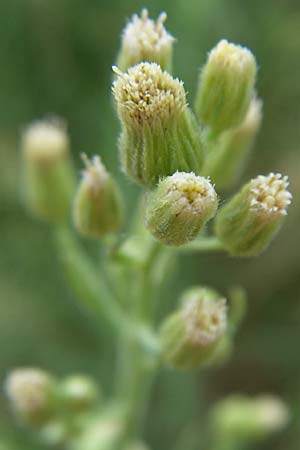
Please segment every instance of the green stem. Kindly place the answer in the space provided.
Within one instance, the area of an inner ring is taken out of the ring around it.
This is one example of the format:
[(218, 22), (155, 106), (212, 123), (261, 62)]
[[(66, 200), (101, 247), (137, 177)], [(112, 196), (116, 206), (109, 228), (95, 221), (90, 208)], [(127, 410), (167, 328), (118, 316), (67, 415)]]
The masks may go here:
[(188, 244), (182, 246), (177, 249), (176, 250), (183, 253), (204, 252), (215, 252), (224, 251), (224, 248), (222, 243), (217, 237), (213, 236), (213, 237), (200, 238)]
[(102, 321), (104, 317), (116, 331), (124, 334), (137, 341), (145, 352), (154, 356), (159, 353), (159, 348), (155, 334), (145, 326), (141, 326), (132, 321), (123, 311), (115, 299), (102, 276), (100, 272), (96, 270), (92, 262), (83, 251), (69, 229), (66, 227), (59, 227), (55, 229), (54, 236), (57, 249), (62, 262), (66, 278), (81, 304), (92, 313), (96, 320)]
[(83, 251), (69, 229), (66, 227), (59, 227), (55, 229), (54, 236), (58, 253), (60, 257), (67, 280), (70, 286), (75, 292), (80, 303), (94, 315), (96, 319), (102, 320), (104, 316), (113, 327), (126, 326), (126, 319), (118, 305), (116, 304), (112, 295), (100, 272), (96, 271), (92, 262)]

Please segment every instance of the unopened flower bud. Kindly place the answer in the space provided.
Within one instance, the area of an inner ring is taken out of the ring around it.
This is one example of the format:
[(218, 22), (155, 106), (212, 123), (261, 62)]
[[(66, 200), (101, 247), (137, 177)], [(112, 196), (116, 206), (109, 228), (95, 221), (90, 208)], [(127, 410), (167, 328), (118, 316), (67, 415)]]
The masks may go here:
[(119, 141), (119, 145), (121, 161), (125, 173), (139, 183), (147, 187), (154, 187), (161, 177), (173, 174), (176, 170), (188, 172), (192, 171), (198, 174), (201, 168), (203, 159), (203, 149), (198, 125), (193, 114), (187, 105), (183, 83), (166, 72), (156, 63), (142, 63), (128, 69), (128, 73), (123, 73), (116, 68), (114, 70), (118, 76), (113, 85), (113, 91), (117, 104), (118, 113), (122, 127), (122, 131)]
[(68, 218), (70, 213), (70, 207), (74, 190), (75, 182), (73, 167), (70, 160), (69, 149), (69, 139), (67, 135), (66, 130), (62, 122), (55, 119), (50, 121), (39, 121), (35, 122), (24, 131), (21, 144), (23, 156), (24, 176), (24, 199), (30, 211), (42, 219), (52, 222), (62, 222)]
[(210, 360), (218, 346), (220, 341), (226, 332), (227, 322), (226, 301), (218, 295), (218, 293), (210, 289), (202, 288), (195, 288), (186, 292), (183, 296), (181, 308), (164, 321), (161, 331), (161, 338), (162, 350), (164, 358), (168, 364), (174, 367), (182, 369), (190, 369), (198, 367)]
[(289, 413), (286, 406), (281, 399), (271, 395), (263, 395), (252, 398), (240, 395), (233, 395), (219, 402), (214, 408), (212, 416), (212, 424), (215, 435), (218, 435), (220, 440), (229, 440), (233, 443), (249, 443), (266, 437), (272, 433), (279, 431), (287, 425), (289, 418)]
[(65, 407), (70, 410), (74, 412), (82, 412), (87, 410), (91, 408), (96, 402), (100, 398), (100, 394), (99, 389), (96, 383), (90, 378), (86, 376), (82, 375), (75, 375), (67, 377), (61, 384), (60, 387), (60, 396)]
[(208, 178), (197, 176), (193, 173), (176, 172), (171, 176), (165, 178), (160, 181), (157, 188), (148, 194), (145, 215), (145, 225), (155, 238), (167, 245), (181, 245), (195, 239), (207, 221), (215, 215), (218, 204), (216, 193)]
[(201, 121), (215, 133), (219, 133), (229, 128), (238, 126), (244, 118), (249, 107), (253, 94), (256, 72), (256, 64), (255, 59), (251, 51), (244, 47), (230, 43), (225, 40), (221, 40), (215, 48), (213, 48), (209, 54), (208, 60), (200, 75), (198, 91), (196, 98), (196, 111)]
[(246, 164), (250, 151), (253, 146), (255, 139), (260, 127), (262, 119), (262, 100), (253, 98), (245, 118), (239, 126), (226, 131), (219, 137), (213, 146), (212, 150), (207, 159), (203, 168), (203, 174), (210, 177), (219, 190), (230, 189), (240, 176)]
[(225, 249), (231, 254), (237, 256), (254, 256), (260, 254), (269, 244), (279, 229), (287, 213), (287, 208), (291, 201), (292, 195), (287, 189), (289, 184), (287, 176), (282, 177), (281, 174), (270, 173), (268, 176), (259, 176), (248, 183), (221, 209), (216, 218), (215, 227), (216, 234), (221, 241)]
[(86, 167), (83, 172), (83, 176), (76, 194), (74, 204), (73, 214), (75, 226), (78, 232), (84, 236), (92, 238), (100, 238), (107, 234), (116, 232), (122, 224), (123, 218), (123, 209), (121, 201), (121, 195), (117, 185), (102, 163), (99, 156), (95, 156), (90, 162), (85, 155), (84, 160)]
[(39, 369), (31, 368), (26, 368), (22, 369), (17, 369), (12, 372), (7, 379), (5, 389), (14, 411), (17, 417), (32, 425), (39, 425), (45, 422), (50, 417), (52, 410), (54, 398), (55, 383), (51, 377), (45, 372)]
[(117, 60), (117, 65), (121, 71), (125, 71), (130, 67), (142, 62), (148, 61), (157, 63), (165, 70), (171, 72), (172, 68), (172, 58), (174, 38), (165, 30), (164, 23), (167, 17), (166, 13), (161, 13), (156, 21), (149, 18), (147, 9), (143, 9), (140, 17), (134, 14), (123, 31), (122, 35), (121, 48)]

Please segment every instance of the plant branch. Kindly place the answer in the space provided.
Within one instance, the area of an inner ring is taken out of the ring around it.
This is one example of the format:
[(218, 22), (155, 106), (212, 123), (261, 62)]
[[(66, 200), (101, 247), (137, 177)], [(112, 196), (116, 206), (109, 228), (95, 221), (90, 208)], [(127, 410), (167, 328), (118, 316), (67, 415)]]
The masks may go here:
[(206, 252), (215, 252), (224, 251), (224, 249), (223, 245), (217, 237), (213, 236), (211, 237), (199, 238), (195, 240), (190, 243), (177, 248), (176, 250), (182, 253)]

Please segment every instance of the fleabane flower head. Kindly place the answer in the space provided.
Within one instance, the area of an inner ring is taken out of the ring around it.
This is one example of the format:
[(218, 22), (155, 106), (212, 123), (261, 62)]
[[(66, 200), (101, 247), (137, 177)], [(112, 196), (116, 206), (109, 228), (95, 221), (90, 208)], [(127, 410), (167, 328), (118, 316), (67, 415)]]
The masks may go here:
[(6, 381), (5, 390), (14, 411), (17, 416), (27, 422), (34, 424), (42, 423), (49, 416), (51, 409), (54, 385), (52, 378), (46, 373), (39, 369), (31, 368), (23, 368), (21, 369), (17, 369), (11, 373)]
[(186, 369), (191, 368), (195, 368), (202, 364), (206, 363), (213, 358), (216, 353), (221, 342), (225, 335), (227, 328), (227, 313), (226, 300), (219, 295), (216, 291), (208, 288), (197, 287), (190, 289), (183, 294), (180, 308), (164, 321), (161, 331), (161, 340), (164, 357), (167, 363), (174, 367)]
[(73, 212), (74, 223), (78, 232), (84, 236), (91, 238), (100, 238), (107, 234), (112, 233), (118, 230), (122, 224), (123, 220), (123, 209), (120, 191), (116, 183), (103, 165), (99, 156), (94, 156), (91, 161), (83, 154), (83, 160), (86, 166), (82, 174), (82, 179), (77, 190), (74, 201)]
[(73, 166), (70, 159), (69, 145), (69, 139), (64, 122), (60, 119), (56, 119), (48, 120), (39, 120), (28, 126), (24, 131), (21, 138), (21, 147), (23, 159), (24, 186), (23, 193), (25, 202), (29, 210), (41, 219), (52, 222), (58, 223), (66, 220), (70, 211), (70, 205), (75, 182)]
[(222, 40), (209, 52), (208, 60), (200, 75), (198, 88), (198, 92), (196, 98), (196, 111), (203, 123), (215, 133), (219, 133), (229, 128), (238, 126), (244, 118), (248, 110), (253, 93), (256, 73), (256, 64), (255, 59), (250, 50), (245, 47), (230, 43), (226, 40)]
[(126, 74), (115, 68), (113, 69), (117, 75), (117, 79), (113, 82), (113, 91), (117, 104), (117, 108), (122, 127), (122, 132), (119, 142), (122, 166), (125, 172), (138, 182), (152, 188), (162, 176), (170, 175), (177, 170), (199, 172), (202, 164), (203, 152), (199, 127), (192, 113), (187, 104), (183, 82), (174, 78), (155, 63), (142, 63), (130, 68)]
[(143, 61), (155, 62), (161, 65), (162, 68), (170, 72), (172, 68), (172, 58), (174, 38), (164, 27), (164, 23), (167, 17), (166, 13), (162, 12), (156, 21), (149, 18), (147, 9), (143, 9), (140, 17), (135, 13), (122, 32), (121, 47), (117, 60), (117, 66), (124, 71), (136, 64)]
[(117, 103), (120, 119), (132, 126), (139, 127), (144, 124), (155, 126), (155, 123), (160, 121), (164, 124), (168, 124), (171, 119), (178, 117), (187, 106), (185, 90), (182, 81), (175, 79), (167, 72), (162, 70), (158, 64), (154, 63), (142, 63), (130, 68), (127, 73), (122, 73), (117, 67), (112, 68), (119, 77), (113, 84), (113, 90)]
[(57, 160), (66, 156), (69, 150), (69, 140), (65, 125), (62, 120), (54, 118), (50, 120), (39, 120), (34, 122), (25, 129), (22, 135), (22, 148), (27, 158), (29, 158), (37, 162), (44, 163), (49, 163), (57, 161)]
[(282, 216), (287, 215), (287, 208), (291, 202), (292, 194), (287, 189), (289, 185), (288, 177), (283, 175), (271, 173), (267, 176), (260, 175), (251, 181), (249, 187), (249, 193), (251, 209), (259, 214), (265, 215), (267, 220), (272, 220), (272, 217)]
[(193, 173), (176, 172), (171, 176), (165, 178), (160, 181), (156, 189), (148, 194), (146, 205), (145, 220), (145, 225), (155, 238), (167, 245), (181, 245), (195, 239), (207, 221), (211, 219), (215, 214), (218, 206), (217, 195), (212, 185), (209, 180), (201, 176), (197, 176)]
[(183, 303), (182, 316), (186, 325), (186, 333), (191, 342), (204, 346), (209, 345), (214, 342), (222, 336), (226, 329), (227, 320), (226, 307), (226, 299), (221, 298), (216, 301), (211, 299), (204, 290), (198, 290), (190, 292)]
[(233, 197), (220, 211), (216, 220), (216, 233), (226, 249), (233, 255), (248, 256), (253, 256), (262, 252), (268, 245), (279, 229), (287, 213), (287, 209), (291, 202), (292, 195), (288, 190), (288, 178), (279, 174), (270, 173), (266, 176), (260, 175), (245, 185), (240, 192)]

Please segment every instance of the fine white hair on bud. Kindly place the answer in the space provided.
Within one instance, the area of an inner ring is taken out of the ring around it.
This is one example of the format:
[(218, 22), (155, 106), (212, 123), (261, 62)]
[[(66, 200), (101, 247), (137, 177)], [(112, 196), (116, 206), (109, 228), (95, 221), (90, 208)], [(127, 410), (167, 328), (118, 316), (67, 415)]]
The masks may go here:
[(168, 73), (162, 70), (158, 64), (154, 63), (141, 63), (133, 67), (129, 68), (127, 73), (121, 72), (118, 68), (112, 67), (118, 77), (113, 84), (113, 92), (117, 103), (119, 115), (121, 120), (131, 125), (141, 126), (145, 123), (150, 124), (159, 120), (166, 122), (184, 110), (187, 105), (186, 100), (186, 96), (182, 81), (175, 79)]
[(246, 47), (228, 42), (226, 39), (222, 39), (209, 53), (209, 61), (213, 60), (214, 63), (227, 68), (228, 70), (232, 69), (235, 71), (240, 71), (241, 75), (246, 70), (254, 71), (253, 64), (253, 56), (250, 50)]
[(216, 192), (209, 178), (205, 178), (201, 176), (197, 176), (193, 173), (176, 172), (176, 173), (169, 177), (167, 181), (167, 191), (166, 200), (171, 199), (176, 202), (178, 200), (178, 207), (183, 211), (189, 211), (194, 214), (201, 215), (211, 209), (213, 204), (214, 211), (217, 203)]
[(135, 13), (127, 24), (122, 34), (122, 43), (120, 52), (117, 63), (122, 70), (126, 70), (130, 67), (142, 61), (151, 61), (156, 62), (166, 69), (170, 70), (172, 55), (172, 46), (175, 39), (165, 28), (164, 24), (167, 18), (167, 14), (163, 12), (159, 15), (158, 19), (155, 21), (149, 17), (147, 9), (143, 9), (140, 17)]
[(160, 181), (156, 189), (149, 193), (147, 201), (145, 219), (145, 225), (153, 235), (157, 239), (167, 245), (181, 245), (195, 239), (206, 222), (212, 218), (215, 214), (218, 206), (217, 195), (212, 184), (208, 178), (197, 176), (193, 173), (177, 172), (170, 176), (165, 178)]
[(33, 420), (38, 420), (42, 418), (49, 406), (49, 397), (51, 385), (51, 381), (48, 374), (39, 369), (31, 368), (21, 368), (13, 371), (8, 377), (5, 387), (6, 394), (11, 402), (13, 408), (17, 414), (26, 419)]
[(65, 122), (61, 119), (57, 118), (53, 118), (48, 120), (39, 120), (34, 122), (25, 129), (22, 135), (22, 148), (27, 158), (42, 162), (50, 162), (66, 156), (69, 148), (69, 139), (66, 130)]
[(220, 338), (225, 332), (227, 324), (227, 313), (226, 300), (224, 299), (213, 300), (204, 296), (201, 298), (192, 298), (185, 302), (182, 312), (182, 314), (186, 327), (186, 333), (191, 342), (205, 346), (211, 344)]
[(260, 176), (250, 181), (250, 204), (253, 209), (261, 211), (269, 215), (287, 215), (287, 207), (291, 204), (292, 195), (287, 189), (289, 185), (288, 178), (287, 176), (283, 176), (279, 173), (275, 174), (271, 172), (268, 176), (258, 175)]
[(200, 74), (195, 106), (197, 114), (203, 123), (212, 130), (214, 134), (218, 134), (227, 129), (239, 126), (245, 117), (254, 94), (254, 87), (256, 72), (256, 64), (255, 59), (250, 50), (245, 47), (231, 43), (223, 39), (210, 51), (207, 62)]

